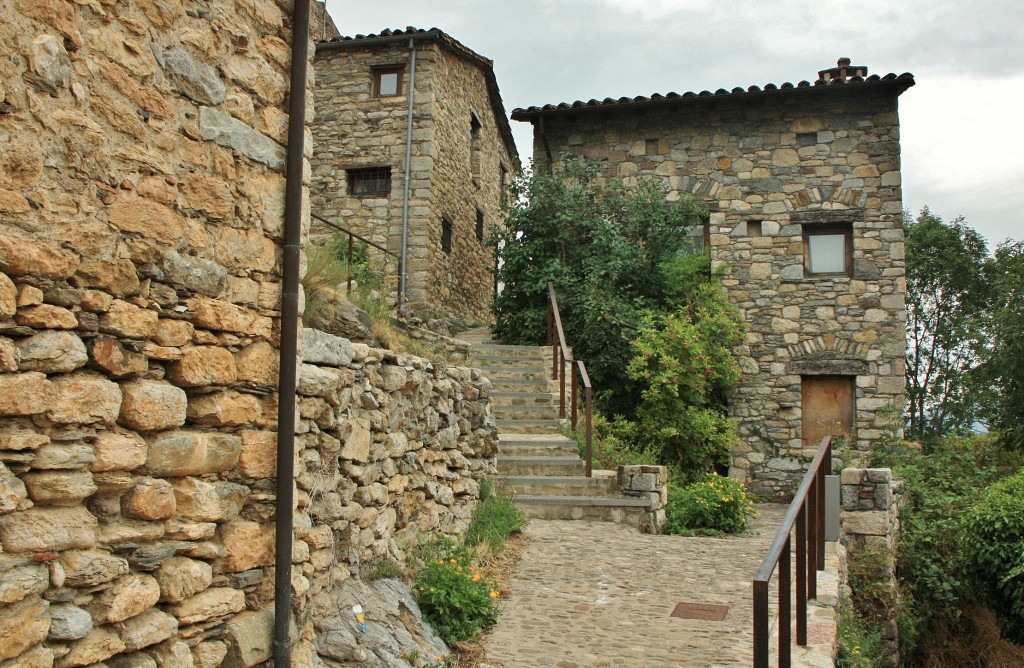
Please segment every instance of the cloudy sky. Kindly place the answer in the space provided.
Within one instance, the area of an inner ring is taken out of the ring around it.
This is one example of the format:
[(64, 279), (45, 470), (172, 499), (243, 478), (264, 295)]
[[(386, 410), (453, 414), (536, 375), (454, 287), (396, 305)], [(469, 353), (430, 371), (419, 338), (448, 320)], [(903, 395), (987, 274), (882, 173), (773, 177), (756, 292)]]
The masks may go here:
[[(343, 35), (375, 33), (387, 28), (439, 28), (480, 54), (492, 59), (506, 109), (581, 99), (645, 95), (810, 80), (845, 55), (874, 74), (912, 72), (918, 84), (900, 96), (905, 206), (915, 213), (925, 204), (947, 221), (961, 214), (993, 244), (1009, 238), (1024, 241), (1024, 3), (1014, 0), (863, 0), (854, 3), (823, 0), (394, 0), (369, 2), (328, 0), (328, 9)], [(523, 162), (530, 157), (531, 125), (512, 122)]]

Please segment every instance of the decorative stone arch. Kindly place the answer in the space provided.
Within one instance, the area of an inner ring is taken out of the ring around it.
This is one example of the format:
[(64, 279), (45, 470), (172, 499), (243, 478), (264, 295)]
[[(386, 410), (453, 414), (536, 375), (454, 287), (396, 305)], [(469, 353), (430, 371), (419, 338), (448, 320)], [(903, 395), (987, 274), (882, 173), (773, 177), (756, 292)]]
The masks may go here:
[(867, 347), (863, 344), (836, 337), (830, 333), (807, 339), (797, 344), (787, 346), (791, 361), (787, 365), (787, 373), (794, 375), (809, 376), (851, 376), (866, 375), (868, 371), (868, 364), (866, 360)]
[(818, 186), (809, 188), (792, 193), (787, 196), (787, 201), (789, 208), (796, 210), (815, 205), (821, 205), (825, 203), (842, 205), (849, 208), (862, 208), (866, 205), (867, 197), (864, 191), (839, 187)]

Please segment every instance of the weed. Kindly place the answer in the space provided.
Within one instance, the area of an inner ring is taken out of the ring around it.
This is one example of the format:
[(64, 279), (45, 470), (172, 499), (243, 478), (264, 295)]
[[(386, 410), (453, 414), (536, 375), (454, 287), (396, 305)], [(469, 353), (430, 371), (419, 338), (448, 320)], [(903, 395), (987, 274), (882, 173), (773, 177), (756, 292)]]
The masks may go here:
[(435, 540), (438, 558), (426, 562), (420, 571), (414, 588), (418, 596), (420, 607), (425, 617), (439, 637), (449, 644), (472, 638), (496, 622), (498, 615), (497, 599), (500, 594), (500, 585), (480, 571), (474, 563), (474, 554), (471, 549), (458, 545), (444, 536), (440, 536)]
[(383, 579), (397, 579), (403, 577), (403, 571), (400, 565), (395, 561), (388, 559), (380, 559), (372, 564), (369, 574), (369, 579), (372, 581)]
[(521, 530), (527, 525), (527, 520), (523, 512), (514, 505), (511, 494), (496, 489), (490, 480), (481, 485), (481, 500), (476, 507), (469, 527), (465, 535), (465, 543), (473, 546), (486, 544), (492, 554), (500, 552), (503, 548), (507, 537), (513, 533)]

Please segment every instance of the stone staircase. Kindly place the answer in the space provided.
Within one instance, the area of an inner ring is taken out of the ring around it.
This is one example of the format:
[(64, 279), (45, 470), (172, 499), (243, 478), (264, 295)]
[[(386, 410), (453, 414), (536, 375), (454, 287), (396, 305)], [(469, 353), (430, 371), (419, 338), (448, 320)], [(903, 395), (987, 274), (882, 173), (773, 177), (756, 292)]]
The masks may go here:
[(471, 341), (470, 364), (481, 369), (492, 384), (492, 406), (499, 432), (499, 450), (497, 458), (498, 481), (515, 490), (515, 502), (529, 517), (541, 519), (580, 519), (609, 521), (637, 526), (647, 522), (648, 499), (626, 496), (621, 493), (615, 472), (594, 470), (591, 478), (585, 477), (585, 465), (576, 442), (562, 435), (559, 431), (557, 382), (550, 380), (552, 360), (550, 348), (545, 346), (516, 346), (496, 344), (478, 334), (458, 337)]

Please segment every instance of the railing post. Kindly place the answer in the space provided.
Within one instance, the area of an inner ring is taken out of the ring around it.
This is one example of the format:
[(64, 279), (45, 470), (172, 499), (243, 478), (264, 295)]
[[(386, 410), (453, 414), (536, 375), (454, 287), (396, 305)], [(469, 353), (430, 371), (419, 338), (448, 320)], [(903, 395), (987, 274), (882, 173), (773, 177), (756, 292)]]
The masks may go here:
[(753, 583), (753, 639), (754, 659), (753, 664), (754, 668), (769, 668), (769, 582), (755, 579)]
[(825, 570), (825, 476), (831, 473), (831, 440), (830, 438), (823, 458), (818, 471), (817, 499), (818, 509), (817, 523), (818, 539), (818, 544), (816, 545), (817, 557), (817, 570)]
[(571, 416), (571, 426), (574, 434), (577, 428), (578, 416), (578, 374), (577, 370), (574, 366), (574, 362), (570, 359), (571, 383), (571, 406), (570, 410)]
[(592, 390), (588, 381), (585, 391), (585, 432), (586, 454), (586, 477), (592, 477)]
[(566, 372), (566, 360), (560, 353), (559, 376), (559, 418), (564, 419), (566, 415), (566, 397), (565, 393), (566, 387), (566, 380), (565, 376)]
[(818, 526), (817, 519), (817, 476), (814, 475), (804, 504), (807, 509), (808, 531), (807, 570), (807, 586), (809, 599), (816, 599), (817, 559)]
[(791, 538), (787, 536), (779, 561), (779, 617), (778, 621), (779, 629), (779, 668), (791, 668), (791, 648), (792, 642), (791, 633), (791, 591), (792, 587), (791, 572)]
[(796, 559), (796, 608), (797, 644), (801, 646), (807, 646), (807, 569), (806, 565), (808, 545), (806, 531), (806, 509), (802, 504), (796, 522), (796, 543), (795, 547)]
[(351, 293), (353, 270), (353, 237), (351, 233), (348, 234), (348, 263), (347, 294)]

